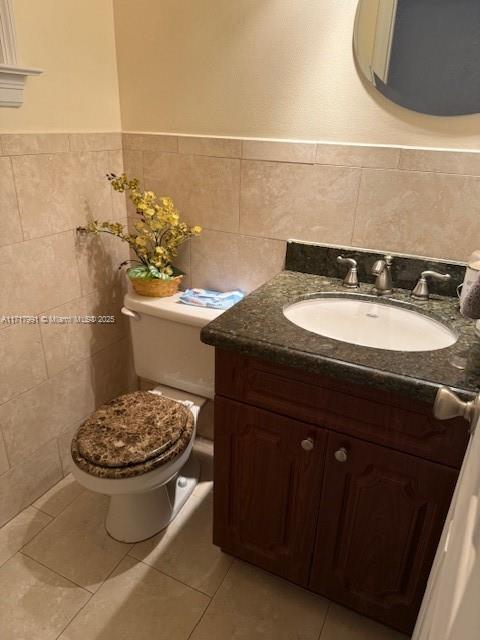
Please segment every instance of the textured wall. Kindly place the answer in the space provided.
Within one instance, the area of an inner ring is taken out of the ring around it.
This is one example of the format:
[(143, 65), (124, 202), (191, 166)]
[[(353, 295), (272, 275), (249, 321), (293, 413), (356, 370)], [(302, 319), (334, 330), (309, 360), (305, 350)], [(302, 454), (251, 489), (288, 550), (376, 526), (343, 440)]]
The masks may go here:
[[(118, 263), (128, 255), (124, 246), (109, 237), (77, 239), (74, 229), (92, 218), (126, 220), (125, 200), (113, 193), (104, 176), (108, 170), (122, 171), (121, 135), (101, 134), (0, 135), (0, 371), (0, 526), (49, 488), (68, 471), (68, 452), (73, 431), (98, 405), (127, 390), (135, 383), (130, 362), (128, 328), (120, 314), (125, 278), (117, 270)], [(60, 317), (115, 314), (118, 321), (113, 325), (69, 324), (8, 324), (3, 316), (46, 314)]]
[(5, 108), (0, 109), (0, 131), (9, 132), (120, 131), (120, 117), (113, 17), (112, 0), (13, 0), (19, 63), (43, 69), (43, 75), (27, 79), (25, 104), (19, 109)]
[(209, 135), (395, 144), (438, 147), (480, 148), (480, 116), (437, 118), (410, 112), (389, 102), (372, 88), (363, 85), (355, 68), (352, 51), (353, 24), (358, 0), (242, 0), (236, 3), (229, 0), (136, 0), (114, 0), (114, 5), (123, 131), (187, 133)]

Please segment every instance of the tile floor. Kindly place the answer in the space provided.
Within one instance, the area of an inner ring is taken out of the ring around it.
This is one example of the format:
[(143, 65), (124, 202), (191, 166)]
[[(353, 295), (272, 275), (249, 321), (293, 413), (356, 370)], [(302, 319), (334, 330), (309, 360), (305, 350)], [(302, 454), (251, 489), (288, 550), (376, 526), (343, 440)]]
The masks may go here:
[(105, 498), (82, 489), (69, 475), (0, 530), (0, 639), (5, 640), (218, 640), (405, 640), (404, 636), (256, 568), (227, 556), (211, 544), (212, 482), (212, 451), (209, 441), (198, 441), (196, 449), (202, 463), (202, 478), (193, 496), (167, 531), (145, 542), (134, 545), (115, 542), (104, 532), (103, 521), (107, 503)]

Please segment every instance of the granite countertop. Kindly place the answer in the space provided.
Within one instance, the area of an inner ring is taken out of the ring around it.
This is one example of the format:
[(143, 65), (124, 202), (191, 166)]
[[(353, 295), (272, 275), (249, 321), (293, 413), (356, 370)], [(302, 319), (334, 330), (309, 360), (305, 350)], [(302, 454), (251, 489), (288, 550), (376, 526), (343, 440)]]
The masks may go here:
[[(336, 278), (293, 271), (283, 271), (204, 328), (201, 335), (203, 342), (223, 349), (238, 351), (246, 355), (358, 383), (401, 393), (432, 403), (439, 385), (447, 385), (464, 399), (472, 399), (480, 387), (480, 339), (474, 334), (475, 322), (460, 315), (458, 298), (433, 294), (427, 302), (414, 302), (408, 290), (396, 289), (392, 295), (376, 299), (383, 304), (392, 300), (402, 305), (407, 305), (448, 325), (460, 337), (453, 346), (434, 351), (402, 352), (360, 346), (324, 337), (307, 331), (295, 325), (284, 317), (283, 308), (287, 305), (317, 293), (334, 292), (348, 293), (348, 289), (342, 287), (342, 281)], [(360, 284), (352, 295), (372, 295), (372, 284)]]

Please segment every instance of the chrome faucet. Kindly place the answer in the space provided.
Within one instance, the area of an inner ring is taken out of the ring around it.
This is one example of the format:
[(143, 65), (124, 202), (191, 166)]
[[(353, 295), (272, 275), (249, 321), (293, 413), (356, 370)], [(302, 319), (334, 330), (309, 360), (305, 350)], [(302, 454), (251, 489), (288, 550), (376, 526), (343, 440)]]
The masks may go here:
[(394, 258), (390, 255), (385, 255), (384, 259), (380, 259), (375, 262), (372, 268), (371, 273), (376, 276), (375, 284), (373, 289), (373, 293), (380, 296), (391, 294), (393, 290), (392, 284), (391, 266)]
[(357, 267), (357, 263), (355, 259), (351, 258), (346, 258), (343, 256), (337, 256), (337, 263), (342, 264), (348, 265), (349, 267), (348, 271), (342, 283), (344, 287), (349, 288), (357, 288), (359, 287)]

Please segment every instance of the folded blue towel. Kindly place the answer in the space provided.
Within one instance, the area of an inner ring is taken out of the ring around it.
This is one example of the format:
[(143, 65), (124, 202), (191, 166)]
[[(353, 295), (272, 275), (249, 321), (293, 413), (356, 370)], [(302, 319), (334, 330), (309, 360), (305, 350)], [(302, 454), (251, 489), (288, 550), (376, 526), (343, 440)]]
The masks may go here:
[(239, 290), (225, 292), (221, 292), (210, 290), (194, 288), (195, 289), (188, 289), (181, 294), (179, 301), (184, 304), (224, 310), (230, 308), (244, 297), (244, 293)]

